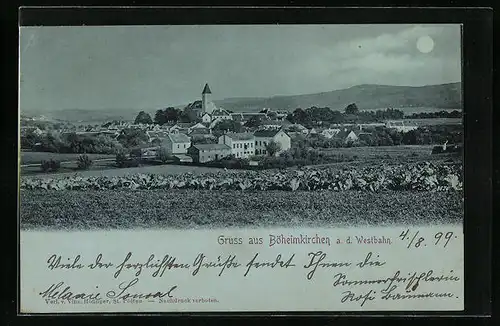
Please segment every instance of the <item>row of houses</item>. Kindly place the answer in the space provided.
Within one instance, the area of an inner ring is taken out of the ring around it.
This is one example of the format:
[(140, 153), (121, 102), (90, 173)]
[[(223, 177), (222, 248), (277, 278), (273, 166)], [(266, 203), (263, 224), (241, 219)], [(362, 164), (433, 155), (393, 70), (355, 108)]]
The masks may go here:
[(268, 155), (267, 146), (273, 141), (279, 144), (279, 149), (275, 152), (276, 155), (291, 148), (291, 138), (283, 129), (277, 130), (261, 130), (253, 132), (235, 133), (228, 133), (223, 135), (218, 138), (218, 142), (214, 144), (192, 144), (191, 138), (187, 135), (181, 132), (158, 134), (152, 141), (153, 146), (139, 149), (141, 157), (151, 157), (156, 156), (156, 150), (162, 147), (170, 155), (181, 161), (187, 161), (191, 160), (197, 163), (204, 163), (224, 158), (232, 155), (236, 158), (242, 159), (251, 157), (255, 155)]
[(203, 163), (223, 158), (232, 155), (236, 158), (244, 159), (257, 155), (268, 155), (267, 146), (272, 142), (279, 144), (279, 148), (274, 155), (276, 155), (291, 148), (291, 137), (285, 131), (281, 130), (263, 130), (252, 133), (230, 133), (220, 136), (217, 144), (211, 144), (193, 145), (187, 150), (187, 154), (192, 157), (195, 162)]

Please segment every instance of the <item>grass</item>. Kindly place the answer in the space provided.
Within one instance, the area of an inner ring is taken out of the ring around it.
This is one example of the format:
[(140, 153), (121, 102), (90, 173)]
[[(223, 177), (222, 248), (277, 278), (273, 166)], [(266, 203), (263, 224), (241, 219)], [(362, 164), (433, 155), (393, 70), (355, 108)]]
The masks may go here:
[(353, 156), (355, 155), (359, 158), (370, 158), (390, 155), (392, 157), (411, 156), (415, 155), (420, 156), (430, 157), (434, 145), (402, 145), (400, 146), (376, 146), (356, 147), (342, 148), (320, 149), (322, 151), (329, 152), (337, 154), (342, 154), (346, 156)]
[[(69, 161), (76, 161), (78, 157), (83, 154), (67, 153), (57, 153), (41, 152), (21, 151), (20, 157), (21, 159), (21, 165), (30, 164), (39, 164), (43, 160), (48, 160), (52, 159), (62, 161), (60, 162)], [(87, 154), (91, 160), (102, 159), (107, 159), (111, 158), (114, 159), (116, 155), (106, 154)]]
[(22, 190), (20, 211), (21, 229), (56, 229), (69, 230), (159, 228), (271, 227), (328, 227), (378, 225), (422, 225), (446, 223), (461, 223), (463, 218), (463, 199), (459, 192), (452, 193), (391, 191), (377, 193), (350, 191), (343, 192), (321, 191), (302, 192), (266, 191), (247, 192), (235, 191), (169, 190), (156, 191), (146, 190), (126, 191), (68, 191)]
[[(122, 176), (141, 173), (149, 174), (174, 175), (189, 172), (194, 174), (207, 173), (211, 173), (224, 170), (220, 168), (197, 166), (179, 165), (168, 164), (164, 165), (144, 166), (129, 168), (117, 168), (114, 166), (114, 162), (104, 162), (100, 165), (96, 163), (90, 170), (61, 169), (58, 173), (42, 173), (39, 168), (24, 169), (24, 175), (29, 176), (27, 175), (45, 178), (63, 178), (77, 174), (83, 177), (110, 176)], [(229, 170), (234, 173), (239, 172), (245, 172), (245, 170), (233, 170)]]

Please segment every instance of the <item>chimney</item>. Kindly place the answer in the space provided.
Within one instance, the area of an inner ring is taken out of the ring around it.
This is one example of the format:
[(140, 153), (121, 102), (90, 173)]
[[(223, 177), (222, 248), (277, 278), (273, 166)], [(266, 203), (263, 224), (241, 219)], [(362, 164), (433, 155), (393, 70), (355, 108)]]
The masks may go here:
[(362, 131), (362, 125), (360, 123), (359, 128), (359, 130)]

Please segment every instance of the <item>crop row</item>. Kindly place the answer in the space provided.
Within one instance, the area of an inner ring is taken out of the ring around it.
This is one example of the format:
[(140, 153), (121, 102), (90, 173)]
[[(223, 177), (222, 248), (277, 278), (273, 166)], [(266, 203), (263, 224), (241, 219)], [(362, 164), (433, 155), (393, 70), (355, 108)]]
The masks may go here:
[(187, 173), (175, 175), (137, 174), (119, 177), (81, 177), (77, 175), (63, 179), (37, 178), (26, 178), (21, 181), (21, 189), (83, 190), (88, 189), (100, 190), (117, 189), (190, 189), (223, 190), (285, 190), (290, 191), (303, 190), (307, 191), (325, 189), (337, 191), (355, 190), (368, 191), (390, 190), (411, 191), (453, 191), (462, 190), (463, 183), (462, 176), (462, 167), (458, 165), (437, 164), (428, 162), (389, 166), (381, 164), (360, 168), (346, 168), (342, 170), (336, 170), (325, 168), (257, 172), (253, 171), (247, 171), (243, 173), (234, 173), (227, 171), (215, 173), (197, 174)]

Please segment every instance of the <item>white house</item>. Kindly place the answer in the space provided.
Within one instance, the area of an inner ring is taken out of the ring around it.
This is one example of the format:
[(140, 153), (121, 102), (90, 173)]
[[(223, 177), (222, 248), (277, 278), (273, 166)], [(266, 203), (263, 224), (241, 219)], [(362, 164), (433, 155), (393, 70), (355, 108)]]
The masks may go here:
[(330, 139), (334, 137), (338, 134), (339, 134), (341, 130), (339, 129), (327, 128), (329, 129), (324, 129), (321, 133), (321, 135), (328, 139)]
[(202, 123), (206, 123), (210, 124), (211, 123), (213, 119), (211, 114), (207, 113), (204, 113), (201, 117)]
[(397, 121), (386, 121), (386, 125), (385, 123), (386, 128), (390, 129), (394, 129), (398, 131), (399, 132), (406, 132), (417, 129), (418, 127), (414, 125), (410, 125), (406, 124), (401, 120)]
[(222, 109), (217, 109), (212, 112), (212, 117), (213, 119), (220, 118), (224, 120), (232, 120), (232, 116), (230, 112), (226, 110)]
[(359, 139), (355, 132), (354, 131), (350, 131), (344, 139), (345, 144), (346, 143), (355, 142)]
[(290, 124), (285, 127), (285, 131), (288, 132), (298, 132), (304, 134), (308, 134), (309, 132), (309, 130), (307, 128), (300, 124)]
[(173, 155), (178, 154), (186, 154), (188, 149), (191, 145), (191, 138), (186, 135), (182, 133), (171, 133), (163, 140), (162, 145), (168, 153)]
[(292, 123), (286, 120), (270, 120), (266, 121), (262, 121), (260, 126), (259, 129), (278, 129), (283, 127), (284, 128), (292, 126)]
[(308, 134), (313, 135), (318, 134), (317, 130), (315, 128), (311, 128), (308, 133)]
[(199, 123), (181, 123), (179, 122), (170, 128), (170, 132), (173, 133), (185, 133), (187, 134), (191, 132), (195, 126), (200, 125), (204, 127), (203, 124)]
[(280, 152), (287, 150), (291, 148), (291, 139), (289, 135), (281, 129), (277, 130), (259, 130), (254, 133), (255, 139), (255, 153), (258, 155), (263, 155), (268, 154), (266, 147), (272, 140), (280, 144), (280, 150), (277, 154)]
[(251, 133), (229, 133), (223, 135), (219, 137), (218, 143), (228, 145), (231, 149), (231, 153), (237, 158), (247, 158), (251, 156), (255, 155), (255, 136)]
[(207, 129), (207, 126), (202, 123), (198, 123), (194, 124), (194, 125), (190, 127), (191, 131), (197, 129)]

